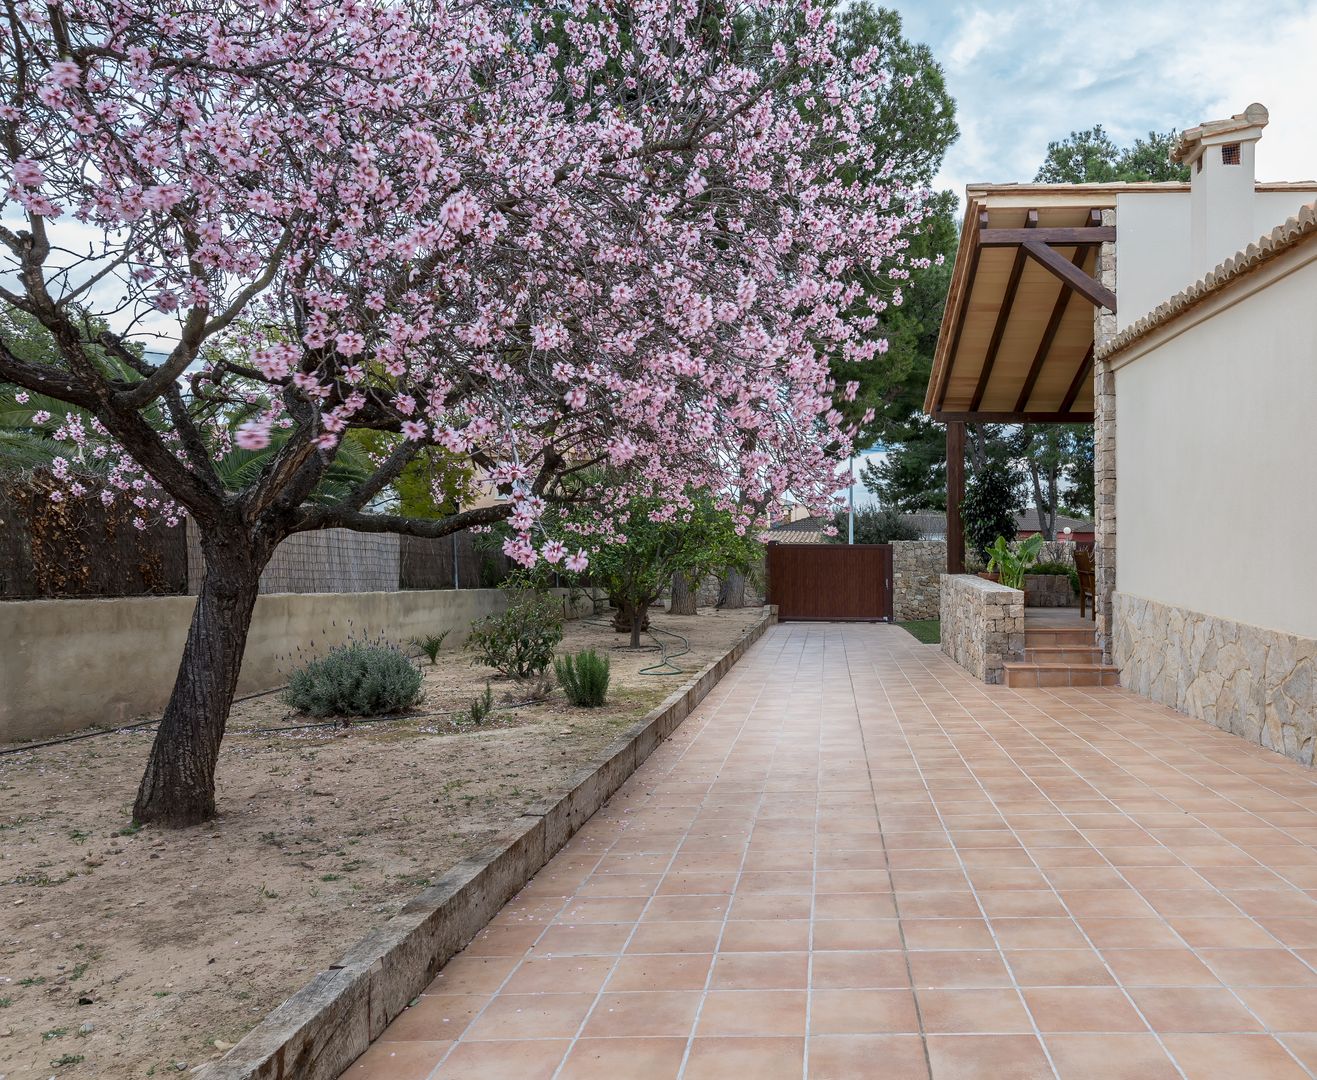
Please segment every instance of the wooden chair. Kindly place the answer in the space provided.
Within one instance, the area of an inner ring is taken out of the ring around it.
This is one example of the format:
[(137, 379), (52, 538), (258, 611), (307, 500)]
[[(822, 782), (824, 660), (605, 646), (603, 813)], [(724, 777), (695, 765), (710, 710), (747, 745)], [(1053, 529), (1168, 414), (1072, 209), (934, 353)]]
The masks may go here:
[(1074, 562), (1078, 573), (1080, 608), (1081, 618), (1085, 616), (1086, 597), (1091, 603), (1091, 618), (1096, 619), (1095, 575), (1092, 554), (1089, 550), (1077, 548), (1074, 553)]

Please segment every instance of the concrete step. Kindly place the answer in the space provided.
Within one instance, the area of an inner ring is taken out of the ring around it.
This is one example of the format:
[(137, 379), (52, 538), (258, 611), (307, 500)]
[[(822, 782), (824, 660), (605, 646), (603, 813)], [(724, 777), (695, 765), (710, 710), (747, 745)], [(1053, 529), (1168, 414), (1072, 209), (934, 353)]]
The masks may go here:
[(1097, 663), (1064, 663), (1008, 662), (1003, 665), (1004, 670), (1003, 681), (1004, 685), (1015, 688), (1042, 687), (1118, 686), (1119, 670), (1112, 665)]
[(1085, 645), (1050, 645), (1025, 648), (1023, 658), (1026, 663), (1056, 664), (1080, 664), (1099, 665), (1103, 663), (1102, 650), (1091, 644)]
[(1025, 648), (1057, 647), (1064, 646), (1093, 646), (1095, 642), (1095, 630), (1084, 628), (1031, 628), (1026, 623), (1025, 636)]

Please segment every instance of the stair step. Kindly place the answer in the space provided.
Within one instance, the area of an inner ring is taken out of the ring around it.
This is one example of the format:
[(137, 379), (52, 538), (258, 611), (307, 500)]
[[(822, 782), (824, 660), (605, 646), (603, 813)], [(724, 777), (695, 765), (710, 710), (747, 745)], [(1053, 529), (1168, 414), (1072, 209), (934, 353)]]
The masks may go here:
[(1062, 646), (1093, 646), (1095, 642), (1095, 630), (1084, 628), (1031, 628), (1026, 625), (1025, 634), (1025, 644), (1027, 648)]
[(1119, 686), (1119, 670), (1112, 665), (1097, 663), (1062, 663), (1008, 662), (1003, 665), (1003, 684), (1013, 688), (1083, 686)]
[(1024, 661), (1028, 663), (1055, 664), (1103, 664), (1102, 650), (1091, 644), (1085, 645), (1062, 645), (1026, 646), (1024, 653)]

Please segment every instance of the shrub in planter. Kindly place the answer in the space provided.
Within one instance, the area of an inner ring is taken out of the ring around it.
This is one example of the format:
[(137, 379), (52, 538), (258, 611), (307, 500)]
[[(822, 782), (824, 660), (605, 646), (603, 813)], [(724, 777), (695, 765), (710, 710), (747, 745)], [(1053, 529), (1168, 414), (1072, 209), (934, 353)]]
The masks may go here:
[(314, 660), (292, 674), (283, 699), (290, 707), (313, 716), (375, 716), (399, 711), (416, 703), (421, 696), (422, 674), (401, 650), (389, 644), (354, 642), (334, 649), (324, 657)]
[(1065, 576), (1070, 579), (1072, 592), (1077, 594), (1079, 590), (1079, 580), (1077, 570), (1073, 564), (1059, 561), (1038, 562), (1027, 572), (1031, 575), (1046, 575)]
[(561, 601), (552, 594), (527, 590), (515, 593), (507, 610), (484, 619), (473, 628), (466, 642), (466, 648), (476, 652), (478, 662), (495, 669), (503, 674), (523, 678), (544, 672), (553, 661), (555, 649), (563, 638), (563, 614)]
[(554, 664), (558, 680), (571, 704), (581, 707), (598, 707), (604, 705), (610, 678), (610, 662), (607, 656), (600, 656), (592, 650), (583, 650), (574, 657), (570, 655), (555, 659)]

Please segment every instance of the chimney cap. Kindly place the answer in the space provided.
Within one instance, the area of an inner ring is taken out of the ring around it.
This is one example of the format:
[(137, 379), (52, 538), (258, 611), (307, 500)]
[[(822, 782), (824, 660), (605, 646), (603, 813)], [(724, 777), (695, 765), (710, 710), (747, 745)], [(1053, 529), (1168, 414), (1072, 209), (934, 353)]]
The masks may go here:
[(1253, 138), (1260, 138), (1260, 130), (1269, 123), (1268, 109), (1260, 103), (1253, 102), (1242, 112), (1227, 119), (1210, 121), (1185, 130), (1180, 136), (1169, 155), (1172, 162), (1189, 164), (1201, 154), (1205, 140), (1214, 142), (1224, 136), (1256, 129), (1258, 133)]

